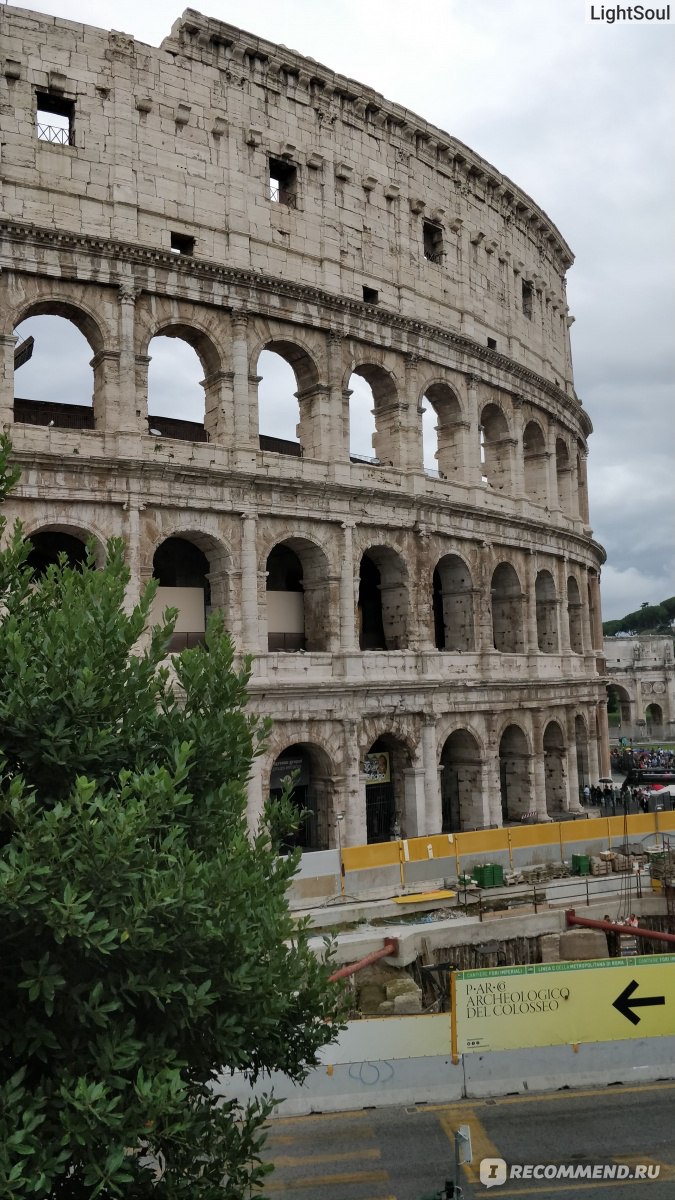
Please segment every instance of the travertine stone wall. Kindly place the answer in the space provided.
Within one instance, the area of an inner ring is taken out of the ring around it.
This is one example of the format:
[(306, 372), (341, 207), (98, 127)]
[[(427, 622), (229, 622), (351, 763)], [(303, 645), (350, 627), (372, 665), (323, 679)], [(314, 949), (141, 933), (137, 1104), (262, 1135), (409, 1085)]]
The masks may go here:
[[(56, 529), (103, 544), (112, 533), (126, 538), (135, 594), (152, 573), (155, 550), (170, 536), (189, 540), (207, 556), (211, 606), (222, 608), (239, 649), (256, 654), (250, 702), (275, 720), (270, 746), (250, 785), (254, 819), (277, 755), (300, 745), (320, 818), (316, 844), (337, 844), (336, 817), (344, 812), (343, 843), (382, 835), (362, 767), (373, 744), (390, 759), (393, 810), (407, 835), (489, 824), (578, 806), (578, 785), (608, 770), (599, 590), (602, 549), (592, 540), (586, 496), (587, 417), (573, 389), (564, 276), (573, 256), (549, 218), (517, 186), (456, 140), (370, 90), (294, 53), (187, 9), (158, 49), (124, 36), (4, 6), (0, 250), (0, 419), (10, 430), (24, 476), (11, 506), (32, 533)], [(95, 392), (90, 429), (31, 423), (14, 407), (13, 330), (36, 313), (67, 317), (91, 345)], [(205, 427), (154, 437), (148, 434), (147, 384), (150, 341), (159, 333), (182, 337), (195, 348), (203, 368)], [(260, 449), (257, 404), (257, 358), (265, 347), (281, 354), (295, 371), (300, 415), (297, 454)], [(268, 558), (281, 543), (296, 555), (302, 570), (305, 652), (268, 651)], [(369, 381), (374, 395), (377, 463), (353, 461), (349, 449), (349, 380), (355, 371)], [(365, 559), (376, 568), (386, 648), (364, 649), (359, 578)], [(71, 116), (66, 145), (37, 135), (36, 112), (45, 99)], [(437, 473), (422, 466), (422, 398), (434, 408), (438, 424)], [(288, 195), (269, 192), (273, 173), (284, 174)]]

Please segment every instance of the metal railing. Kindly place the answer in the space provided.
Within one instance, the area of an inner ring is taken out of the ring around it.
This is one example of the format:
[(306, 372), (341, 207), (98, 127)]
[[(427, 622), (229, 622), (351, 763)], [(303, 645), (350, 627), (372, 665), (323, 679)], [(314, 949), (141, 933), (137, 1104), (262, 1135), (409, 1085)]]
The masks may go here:
[(54, 126), (37, 121), (37, 134), (38, 140), (53, 144), (64, 145), (74, 145), (74, 133), (72, 127)]
[(442, 265), (444, 258), (444, 251), (429, 250), (425, 250), (424, 255), (425, 259), (438, 265)]
[(94, 414), (91, 406), (50, 402), (16, 398), (14, 402), (14, 421), (19, 424), (66, 429), (91, 430), (95, 428)]
[(274, 203), (280, 204), (292, 209), (297, 209), (297, 197), (294, 193), (289, 191), (280, 183), (274, 181), (269, 183), (268, 198)]

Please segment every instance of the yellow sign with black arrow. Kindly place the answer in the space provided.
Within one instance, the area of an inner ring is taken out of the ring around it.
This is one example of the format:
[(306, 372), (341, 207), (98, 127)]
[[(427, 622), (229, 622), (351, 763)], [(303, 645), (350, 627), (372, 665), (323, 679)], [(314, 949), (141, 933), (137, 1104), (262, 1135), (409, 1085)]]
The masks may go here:
[(456, 972), (452, 982), (453, 1048), (462, 1053), (478, 1053), (488, 1051), (675, 1035), (675, 954), (567, 962)]

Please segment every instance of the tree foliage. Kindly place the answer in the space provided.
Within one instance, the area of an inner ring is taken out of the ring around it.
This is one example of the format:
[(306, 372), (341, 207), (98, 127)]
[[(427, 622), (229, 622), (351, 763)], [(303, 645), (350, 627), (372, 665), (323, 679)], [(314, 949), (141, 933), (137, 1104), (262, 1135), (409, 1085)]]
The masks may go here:
[(614, 636), (618, 633), (635, 634), (651, 633), (656, 634), (670, 634), (672, 630), (672, 623), (675, 618), (675, 597), (671, 597), (654, 606), (643, 602), (639, 610), (626, 614), (623, 618), (609, 621), (603, 623), (603, 632), (606, 637)]
[[(274, 836), (265, 823), (253, 837), (247, 833), (245, 783), (267, 728), (245, 711), (247, 672), (234, 669), (232, 647), (219, 618), (211, 618), (205, 644), (174, 659), (177, 689), (165, 664), (171, 621), (144, 638), (153, 586), (130, 613), (123, 608), (128, 578), (121, 542), (110, 542), (104, 569), (52, 566), (37, 580), (26, 565), (26, 544), (17, 525), (0, 554), (0, 1158), (0, 1196), (9, 1200), (91, 1200), (95, 1197), (165, 1200), (237, 1200), (254, 1194), (265, 1172), (258, 1153), (272, 1102), (220, 1102), (212, 1086), (220, 1074), (237, 1068), (253, 1081), (267, 1071), (280, 1070), (299, 1081), (321, 1045), (336, 1035), (339, 995), (289, 914), (285, 892), (298, 863), (275, 854)], [(0, 443), (0, 501), (14, 482), (6, 439)]]

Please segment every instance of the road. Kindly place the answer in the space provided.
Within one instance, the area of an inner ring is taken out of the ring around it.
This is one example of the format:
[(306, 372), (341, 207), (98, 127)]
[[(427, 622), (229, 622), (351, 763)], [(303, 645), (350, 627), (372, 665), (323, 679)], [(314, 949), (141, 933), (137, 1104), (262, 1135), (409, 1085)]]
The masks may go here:
[[(495, 1199), (531, 1196), (543, 1200), (673, 1200), (675, 1193), (675, 1082), (646, 1085), (588, 1089), (405, 1108), (362, 1109), (340, 1114), (278, 1119), (272, 1122), (267, 1156), (276, 1166), (263, 1194), (271, 1200), (418, 1200), (441, 1190), (445, 1177), (452, 1177), (453, 1132), (461, 1123), (471, 1126), (474, 1157), (472, 1165), (463, 1168), (462, 1184), (466, 1200), (488, 1195)], [(481, 1158), (503, 1158), (507, 1164), (561, 1164), (570, 1165), (622, 1164), (633, 1171), (637, 1164), (659, 1168), (659, 1179), (569, 1180), (512, 1180), (488, 1190), (479, 1180), (479, 1165)]]

